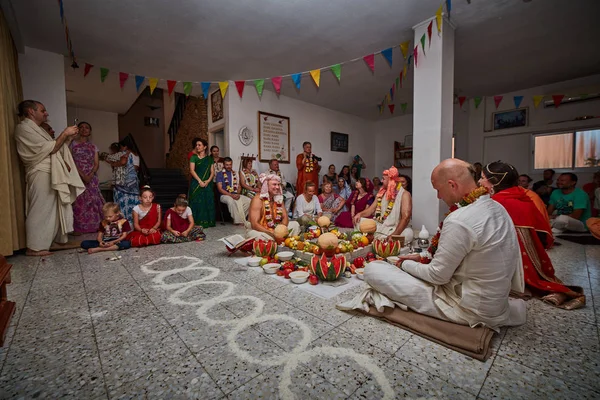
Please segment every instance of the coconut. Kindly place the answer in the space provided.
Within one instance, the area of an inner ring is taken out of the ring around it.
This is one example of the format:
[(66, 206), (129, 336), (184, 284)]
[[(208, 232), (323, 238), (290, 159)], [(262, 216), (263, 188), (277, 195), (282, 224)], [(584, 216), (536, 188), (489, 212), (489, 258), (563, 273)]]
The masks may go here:
[(330, 218), (326, 216), (322, 216), (317, 219), (317, 224), (321, 227), (328, 227), (331, 223)]
[(287, 236), (289, 232), (288, 227), (282, 224), (280, 224), (276, 226), (274, 230), (274, 237), (277, 239), (283, 239)]
[(371, 219), (361, 219), (359, 226), (359, 230), (363, 233), (372, 233), (376, 232), (377, 226), (375, 221)]

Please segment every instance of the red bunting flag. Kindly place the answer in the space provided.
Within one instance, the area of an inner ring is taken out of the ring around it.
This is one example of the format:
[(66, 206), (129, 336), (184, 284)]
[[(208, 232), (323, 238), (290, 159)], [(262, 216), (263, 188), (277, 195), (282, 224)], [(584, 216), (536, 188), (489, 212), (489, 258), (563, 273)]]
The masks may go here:
[(123, 89), (124, 85), (127, 80), (129, 76), (129, 73), (119, 72), (119, 78), (120, 88)]
[(171, 80), (167, 80), (168, 95), (170, 96), (172, 93), (177, 82), (178, 81)]
[(466, 99), (466, 96), (459, 96), (458, 99), (460, 107), (462, 108), (463, 105)]
[(244, 89), (245, 87), (245, 81), (235, 81), (236, 88), (240, 97), (241, 98), (242, 98)]
[(371, 55), (364, 56), (363, 59), (371, 70), (373, 73), (374, 71), (374, 54), (369, 54)]
[(418, 46), (419, 45), (415, 46), (413, 53), (414, 62), (415, 64), (415, 69), (418, 65)]
[(93, 66), (92, 64), (86, 63), (85, 62), (84, 71), (84, 77), (86, 77), (90, 71)]
[(553, 100), (554, 102), (555, 108), (558, 108), (562, 101), (565, 96), (566, 95), (552, 95)]
[(394, 114), (395, 105), (393, 104), (389, 104), (388, 106), (391, 113), (392, 114)]
[(496, 95), (498, 96), (494, 96), (494, 100), (496, 109), (498, 108), (503, 98), (503, 96), (502, 96)]
[(277, 94), (279, 95), (281, 90), (282, 77), (281, 76), (270, 78), (275, 89)]
[(433, 19), (428, 26), (427, 28), (427, 32), (428, 38), (429, 46), (431, 45), (432, 29), (433, 23)]
[(404, 87), (403, 86), (403, 71), (400, 71), (399, 78), (400, 78), (399, 80), (400, 88)]

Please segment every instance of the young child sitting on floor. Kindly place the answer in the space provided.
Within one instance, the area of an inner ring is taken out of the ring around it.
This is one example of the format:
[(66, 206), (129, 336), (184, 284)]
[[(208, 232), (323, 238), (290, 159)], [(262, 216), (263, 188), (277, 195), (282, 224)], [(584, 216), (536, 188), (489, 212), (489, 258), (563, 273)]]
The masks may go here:
[(104, 218), (100, 225), (98, 231), (97, 240), (88, 240), (82, 241), (81, 246), (83, 249), (87, 249), (89, 254), (91, 254), (102, 251), (107, 251), (124, 250), (130, 248), (131, 244), (126, 238), (128, 233), (131, 229), (129, 222), (121, 215), (119, 205), (112, 202), (104, 203), (103, 209)]
[(188, 205), (187, 196), (184, 194), (180, 194), (175, 201), (174, 206), (166, 211), (165, 214), (163, 226), (162, 243), (181, 243), (204, 239), (205, 235), (201, 226), (195, 226), (191, 208)]
[(159, 228), (161, 224), (161, 210), (160, 205), (153, 203), (154, 197), (154, 193), (149, 186), (145, 185), (142, 189), (140, 195), (141, 203), (133, 208), (133, 216), (134, 230), (129, 234), (127, 238), (131, 243), (131, 247), (140, 247), (160, 244), (161, 240), (161, 233)]

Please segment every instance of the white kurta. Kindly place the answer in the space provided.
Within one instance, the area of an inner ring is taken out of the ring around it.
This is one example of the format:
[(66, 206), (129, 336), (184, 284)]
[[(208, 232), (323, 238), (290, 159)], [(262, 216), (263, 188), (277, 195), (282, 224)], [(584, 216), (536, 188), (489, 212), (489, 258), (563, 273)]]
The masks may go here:
[(306, 201), (304, 194), (302, 194), (297, 197), (295, 205), (294, 213), (293, 214), (293, 218), (298, 218), (305, 214), (312, 217), (322, 212), (321, 206), (317, 196), (313, 194), (312, 200), (309, 202)]
[(15, 138), (17, 145), (17, 150), (26, 170), (26, 213), (27, 248), (35, 251), (48, 250), (54, 240), (60, 243), (67, 243), (67, 233), (73, 231), (73, 214), (71, 205), (79, 194), (83, 193), (85, 187), (79, 176), (70, 151), (65, 143), (56, 154), (51, 154), (55, 146), (55, 140), (45, 131), (27, 117), (15, 128)]
[[(394, 205), (390, 213), (387, 217), (383, 222), (376, 221), (377, 225), (377, 229), (375, 234), (375, 238), (383, 240), (385, 239), (394, 232), (400, 221), (401, 217), (401, 202), (402, 196), (404, 192), (404, 188), (400, 187), (396, 197)], [(388, 205), (388, 201), (385, 194), (382, 199), (381, 206), (381, 213), (384, 214), (386, 209)]]
[(500, 326), (525, 324), (526, 308), (522, 299), (508, 299), (511, 289), (523, 293), (524, 283), (521, 254), (514, 226), (506, 210), (486, 194), (467, 207), (460, 208), (448, 216), (444, 223), (437, 251), (430, 264), (408, 261), (403, 262), (402, 270), (383, 262), (370, 263), (365, 271), (365, 280), (377, 291), (417, 312), (470, 326), (484, 325), (497, 330)]

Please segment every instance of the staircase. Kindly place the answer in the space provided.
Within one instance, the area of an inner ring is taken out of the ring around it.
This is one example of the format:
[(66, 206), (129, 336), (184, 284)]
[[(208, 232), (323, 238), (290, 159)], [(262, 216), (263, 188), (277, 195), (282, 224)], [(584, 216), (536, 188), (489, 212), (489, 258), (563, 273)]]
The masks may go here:
[(150, 168), (151, 186), (156, 195), (154, 202), (160, 204), (163, 214), (167, 209), (172, 207), (178, 195), (188, 193), (189, 184), (188, 180), (179, 169)]

